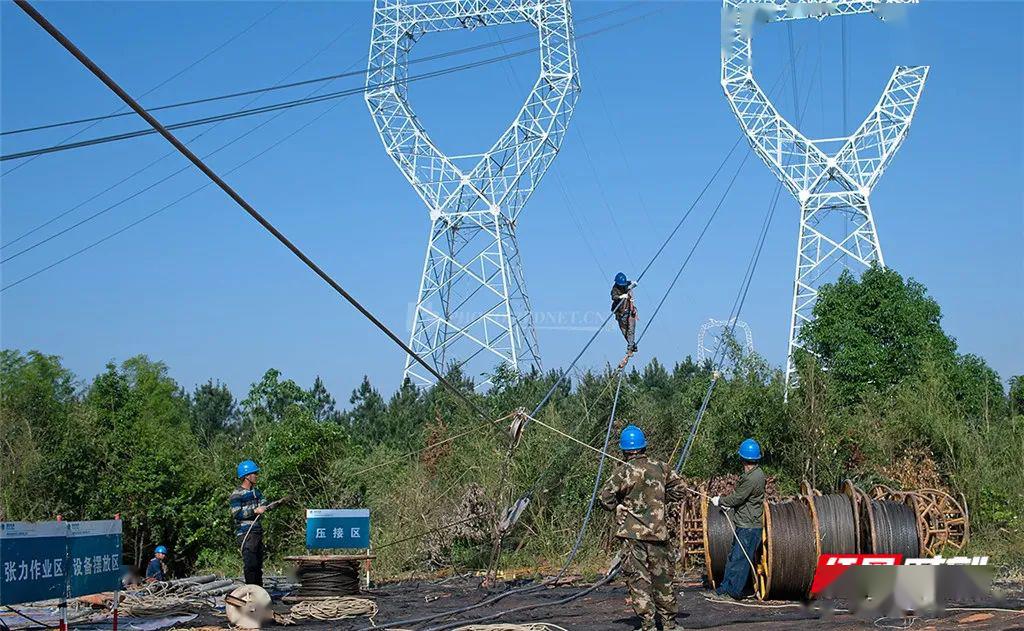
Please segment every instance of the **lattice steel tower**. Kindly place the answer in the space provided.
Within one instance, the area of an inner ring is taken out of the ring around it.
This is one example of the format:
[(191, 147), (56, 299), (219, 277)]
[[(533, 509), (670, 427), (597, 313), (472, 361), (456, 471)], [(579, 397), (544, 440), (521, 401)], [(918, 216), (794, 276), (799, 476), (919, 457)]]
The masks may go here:
[(885, 5), (910, 4), (918, 0), (873, 0), (837, 2), (756, 0), (723, 0), (722, 84), (731, 107), (755, 151), (799, 202), (801, 212), (786, 375), (787, 385), (795, 380), (794, 353), (799, 346), (801, 326), (810, 321), (820, 285), (835, 279), (843, 268), (835, 265), (844, 259), (860, 268), (884, 262), (869, 201), (870, 193), (908, 133), (928, 72), (928, 66), (897, 66), (875, 107), (858, 129), (849, 136), (810, 140), (781, 115), (754, 78), (751, 54), (751, 40), (755, 24), (866, 13), (880, 14)]
[[(366, 101), (387, 152), (428, 207), (431, 227), (412, 326), (410, 347), (443, 372), (456, 363), (471, 377), (503, 363), (517, 369), (540, 365), (536, 334), (516, 236), (516, 223), (522, 209), (559, 150), (580, 89), (570, 4), (568, 0), (455, 0), (409, 3), (398, 0), (376, 0), (367, 81)], [(515, 119), (487, 152), (468, 156), (445, 156), (432, 141), (407, 101), (408, 55), (414, 44), (426, 33), (526, 22), (538, 28), (541, 73)], [(404, 374), (418, 385), (430, 385), (434, 380), (408, 357)]]

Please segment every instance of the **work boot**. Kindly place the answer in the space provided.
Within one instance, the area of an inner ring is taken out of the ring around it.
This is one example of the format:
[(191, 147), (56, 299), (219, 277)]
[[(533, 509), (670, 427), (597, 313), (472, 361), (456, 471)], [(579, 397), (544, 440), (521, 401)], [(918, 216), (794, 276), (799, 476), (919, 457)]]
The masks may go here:
[(638, 349), (637, 343), (633, 343), (628, 346), (628, 352), (631, 353), (636, 353)]

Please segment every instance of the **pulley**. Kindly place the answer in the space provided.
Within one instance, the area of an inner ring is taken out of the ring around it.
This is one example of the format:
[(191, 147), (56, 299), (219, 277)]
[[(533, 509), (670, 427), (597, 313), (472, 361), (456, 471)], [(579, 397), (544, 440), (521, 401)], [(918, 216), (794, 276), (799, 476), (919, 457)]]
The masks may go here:
[(270, 608), (271, 598), (268, 592), (258, 585), (247, 584), (239, 587), (225, 597), (225, 608), (227, 617), (232, 626), (243, 629), (260, 629), (263, 623), (273, 618), (273, 613)]
[(510, 440), (509, 449), (510, 453), (517, 448), (521, 440), (526, 424), (528, 417), (525, 408), (519, 408), (513, 415), (509, 430), (509, 436)]
[(515, 525), (531, 501), (531, 497), (528, 495), (519, 499), (511, 506), (507, 509), (504, 515), (497, 525), (497, 529), (499, 536), (503, 536), (507, 532)]

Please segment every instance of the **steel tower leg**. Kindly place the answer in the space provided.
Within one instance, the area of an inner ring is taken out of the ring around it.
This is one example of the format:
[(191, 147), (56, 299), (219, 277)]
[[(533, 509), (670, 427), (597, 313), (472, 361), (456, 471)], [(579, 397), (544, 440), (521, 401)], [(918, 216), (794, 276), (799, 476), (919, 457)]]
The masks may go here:
[(814, 194), (801, 205), (801, 213), (787, 359), (786, 379), (789, 384), (796, 378), (795, 350), (802, 347), (800, 336), (803, 326), (812, 321), (819, 288), (824, 284), (835, 282), (844, 270), (862, 271), (874, 264), (885, 265), (871, 210), (869, 199), (858, 194)]

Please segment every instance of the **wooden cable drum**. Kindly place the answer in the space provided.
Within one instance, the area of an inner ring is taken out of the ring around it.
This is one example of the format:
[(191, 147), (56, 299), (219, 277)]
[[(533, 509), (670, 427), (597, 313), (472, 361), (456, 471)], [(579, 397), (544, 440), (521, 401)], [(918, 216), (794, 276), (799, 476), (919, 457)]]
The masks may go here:
[(803, 498), (796, 498), (777, 503), (765, 503), (765, 520), (763, 550), (757, 570), (758, 576), (755, 582), (755, 590), (760, 599), (804, 599), (809, 593), (816, 567), (817, 551), (812, 515), (808, 504)]
[(723, 579), (725, 568), (734, 540), (733, 532), (727, 518), (721, 509), (711, 506), (708, 500), (702, 499), (700, 503), (703, 522), (705, 567), (707, 579), (712, 587), (717, 587)]
[(830, 494), (828, 495), (813, 495), (807, 498), (814, 522), (817, 547), (817, 554), (856, 554), (858, 550), (857, 530), (858, 526), (853, 502), (847, 494)]
[(680, 559), (683, 568), (687, 569), (701, 565), (705, 559), (704, 530), (704, 521), (700, 504), (705, 501), (702, 495), (696, 494), (689, 494), (680, 505), (679, 528), (679, 537)]

